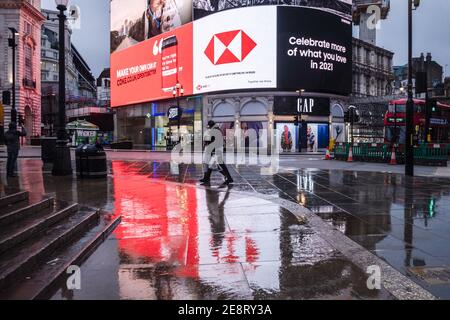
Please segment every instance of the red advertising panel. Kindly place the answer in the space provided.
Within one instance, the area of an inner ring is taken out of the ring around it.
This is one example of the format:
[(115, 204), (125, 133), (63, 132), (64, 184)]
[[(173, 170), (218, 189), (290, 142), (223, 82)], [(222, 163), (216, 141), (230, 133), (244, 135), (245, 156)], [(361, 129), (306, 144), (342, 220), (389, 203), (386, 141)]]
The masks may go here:
[(192, 61), (193, 57), (193, 31), (192, 22), (177, 29), (152, 38), (125, 50), (116, 52), (111, 55), (111, 85), (112, 89), (111, 106), (115, 107), (169, 98), (173, 97), (172, 88), (178, 83), (183, 86), (185, 95), (191, 95), (193, 91), (192, 85), (193, 79)]

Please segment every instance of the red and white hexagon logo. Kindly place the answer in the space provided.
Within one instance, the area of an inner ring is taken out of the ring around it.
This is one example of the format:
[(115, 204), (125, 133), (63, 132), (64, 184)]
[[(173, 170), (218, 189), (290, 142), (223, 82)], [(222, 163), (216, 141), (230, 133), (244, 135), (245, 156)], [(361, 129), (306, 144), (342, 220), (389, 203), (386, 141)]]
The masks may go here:
[(204, 52), (210, 61), (215, 65), (234, 63), (243, 61), (257, 45), (243, 30), (234, 30), (216, 34), (213, 36)]

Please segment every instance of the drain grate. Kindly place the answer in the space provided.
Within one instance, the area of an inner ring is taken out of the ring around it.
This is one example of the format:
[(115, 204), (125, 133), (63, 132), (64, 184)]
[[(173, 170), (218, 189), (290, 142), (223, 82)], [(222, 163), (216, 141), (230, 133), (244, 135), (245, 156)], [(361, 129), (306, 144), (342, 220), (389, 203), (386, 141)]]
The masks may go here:
[(412, 267), (408, 269), (409, 271), (426, 282), (431, 285), (450, 284), (450, 269), (446, 267)]

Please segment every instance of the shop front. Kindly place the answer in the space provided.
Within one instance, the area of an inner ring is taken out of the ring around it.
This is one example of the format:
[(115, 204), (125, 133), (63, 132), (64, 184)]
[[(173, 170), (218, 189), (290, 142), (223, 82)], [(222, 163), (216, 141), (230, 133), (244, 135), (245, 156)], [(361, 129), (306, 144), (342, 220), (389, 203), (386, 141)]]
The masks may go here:
[(184, 144), (194, 144), (194, 139), (201, 139), (203, 130), (202, 127), (202, 96), (195, 96), (193, 97), (180, 99), (178, 102), (174, 100), (152, 103), (150, 116), (152, 121), (151, 122), (152, 150), (171, 150), (180, 140)]
[[(251, 96), (251, 94), (237, 94), (232, 96), (226, 95), (208, 96), (209, 104), (209, 108), (205, 108), (204, 121), (204, 126), (209, 120), (213, 120), (219, 127), (224, 138), (224, 146), (229, 149), (237, 150), (237, 146), (248, 148), (253, 147), (257, 147), (261, 153), (271, 146), (270, 137), (271, 128), (269, 119), (272, 107), (272, 98), (270, 95), (266, 96)], [(236, 128), (240, 129), (238, 132)]]
[(330, 134), (330, 98), (304, 96), (306, 97), (292, 96), (274, 96), (274, 132), (276, 140), (280, 147), (280, 153), (303, 152), (323, 152), (329, 146)]
[[(177, 142), (201, 141), (203, 129), (209, 120), (214, 120), (222, 130), (228, 146), (242, 147), (242, 141), (246, 148), (257, 147), (259, 151), (272, 150), (274, 145), (282, 144), (284, 152), (321, 151), (328, 147), (330, 138), (330, 97), (347, 97), (351, 92), (352, 69), (351, 65), (352, 29), (351, 21), (331, 12), (304, 7), (282, 6), (251, 6), (216, 13), (155, 36), (125, 49), (112, 50), (111, 61), (111, 106), (117, 110), (117, 139), (131, 139), (136, 147), (157, 150), (171, 149)], [(301, 99), (295, 93), (300, 87), (310, 94)], [(301, 116), (296, 127), (294, 116)], [(173, 96), (185, 96), (178, 101)], [(181, 115), (174, 117), (174, 110)], [(324, 63), (322, 55), (328, 57)]]
[[(119, 141), (122, 140), (132, 141), (134, 148), (160, 151), (171, 150), (176, 143), (180, 140), (185, 143), (193, 143), (195, 136), (202, 138), (202, 96), (195, 96), (197, 97), (181, 98), (178, 101), (174, 99), (163, 101), (119, 108), (117, 109), (117, 134)], [(175, 109), (180, 110), (179, 117), (172, 114)]]

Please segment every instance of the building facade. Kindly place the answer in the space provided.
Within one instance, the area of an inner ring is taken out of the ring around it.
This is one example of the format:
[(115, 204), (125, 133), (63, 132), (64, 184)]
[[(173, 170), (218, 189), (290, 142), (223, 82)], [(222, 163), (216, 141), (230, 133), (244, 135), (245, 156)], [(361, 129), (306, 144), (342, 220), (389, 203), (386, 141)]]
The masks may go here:
[[(92, 80), (89, 69), (85, 67), (84, 70), (84, 75), (80, 73), (81, 80), (78, 99), (80, 103), (71, 104), (67, 112), (68, 121), (81, 120), (85, 120), (99, 127), (99, 130), (97, 135), (101, 142), (107, 144), (113, 140), (114, 124), (113, 113), (110, 106), (110, 81), (109, 68), (103, 70), (95, 82), (95, 91), (92, 90)], [(74, 63), (77, 66), (82, 61)], [(74, 59), (79, 59), (77, 54)], [(81, 70), (79, 66), (76, 70)]]
[[(59, 24), (57, 16), (58, 12), (50, 10), (41, 10), (46, 19), (42, 28), (41, 37), (42, 48), (41, 53), (42, 100), (42, 114), (43, 134), (49, 136), (54, 135), (58, 117), (58, 94), (59, 72)], [(96, 89), (95, 80), (88, 65), (71, 41), (72, 31), (67, 24), (65, 29), (66, 79), (66, 114), (68, 119), (79, 113), (87, 108), (96, 106)]]
[[(57, 11), (49, 10), (41, 10), (46, 19), (41, 31), (41, 67), (42, 89), (42, 113), (43, 135), (50, 136), (54, 135), (58, 117), (58, 92), (59, 70), (59, 24)], [(72, 31), (66, 26), (65, 30), (66, 74), (66, 96), (73, 96), (78, 94), (77, 74), (73, 60), (73, 55), (71, 49), (71, 35)]]
[[(264, 133), (255, 141), (259, 146), (270, 148), (281, 143), (282, 152), (324, 151), (329, 145), (330, 140), (339, 141), (348, 141), (349, 130), (344, 115), (358, 97), (379, 97), (391, 94), (393, 77), (392, 65), (393, 53), (368, 42), (351, 37), (351, 32), (345, 34), (345, 50), (349, 55), (345, 72), (336, 72), (332, 69), (322, 74), (317, 72), (308, 79), (307, 71), (324, 69), (314, 66), (313, 58), (308, 65), (296, 66), (294, 62), (287, 63), (283, 61), (270, 62), (271, 56), (261, 60), (257, 67), (242, 64), (242, 70), (230, 67), (231, 72), (223, 65), (242, 62), (255, 46), (247, 37), (249, 51), (244, 54), (230, 55), (232, 48), (224, 53), (229, 55), (222, 60), (216, 54), (223, 46), (217, 45), (217, 39), (230, 33), (218, 31), (215, 35), (196, 35), (197, 30), (206, 29), (195, 26), (207, 22), (203, 18), (194, 22), (194, 38), (212, 41), (201, 46), (197, 40), (193, 46), (202, 47), (194, 52), (193, 63), (202, 66), (193, 68), (193, 73), (204, 72), (193, 76), (193, 93), (188, 97), (177, 97), (178, 92), (174, 89), (174, 100), (165, 92), (162, 99), (131, 105), (127, 105), (143, 88), (133, 84), (143, 79), (127, 73), (142, 67), (151, 68), (158, 65), (157, 61), (136, 66), (130, 63), (131, 69), (121, 65), (121, 61), (127, 60), (126, 54), (114, 51), (112, 58), (113, 79), (117, 95), (122, 99), (115, 105), (117, 140), (131, 140), (136, 148), (167, 149), (178, 140), (179, 133), (191, 143), (197, 137), (201, 137), (208, 121), (213, 120), (218, 123), (224, 135), (231, 131), (229, 139), (236, 141), (234, 134), (239, 128), (245, 135), (253, 129), (257, 134)], [(276, 73), (278, 81), (275, 86), (261, 86), (267, 79), (242, 81), (241, 74), (260, 74), (264, 71), (257, 68), (262, 65), (275, 65), (281, 72)], [(164, 52), (168, 55), (178, 54), (162, 41), (161, 50), (157, 50), (157, 37), (139, 46), (131, 47), (127, 53), (135, 50), (136, 54), (151, 42), (154, 47), (146, 49), (155, 56)], [(171, 119), (171, 112), (176, 106), (181, 106), (182, 114), (180, 122)], [(298, 45), (297, 50), (315, 38), (299, 39), (289, 45)], [(224, 79), (237, 74), (240, 81), (238, 85), (227, 83)], [(164, 89), (164, 81), (178, 80), (163, 76), (162, 86), (153, 91)], [(341, 83), (349, 84), (347, 90), (339, 90)], [(173, 42), (178, 51), (184, 50), (178, 42)], [(262, 46), (267, 39), (260, 38), (257, 48)], [(279, 57), (284, 42), (278, 41)], [(319, 79), (333, 82), (325, 87)], [(149, 77), (155, 73), (143, 72), (142, 77)], [(333, 1), (337, 6), (349, 1)], [(305, 50), (302, 54), (321, 54)], [(304, 29), (319, 29), (308, 24)], [(209, 60), (203, 65), (198, 61), (205, 61), (205, 55)], [(131, 88), (129, 92), (121, 91), (125, 87)], [(257, 31), (253, 31), (252, 36), (259, 36)], [(293, 75), (285, 76), (288, 69)], [(334, 29), (333, 37), (340, 33)], [(317, 1), (317, 6), (326, 2)], [(304, 1), (311, 5), (316, 2)], [(351, 26), (351, 22), (347, 19), (347, 25)], [(352, 46), (353, 56), (349, 51)], [(385, 9), (386, 17), (389, 8)]]
[(387, 111), (389, 100), (393, 99), (394, 92), (393, 87), (394, 76), (393, 63), (394, 53), (390, 51), (360, 39), (353, 38), (353, 76), (352, 93), (349, 104), (356, 107), (360, 120), (358, 123), (354, 124), (353, 133), (349, 123), (345, 123), (346, 141), (350, 141), (352, 135), (355, 142), (370, 142), (379, 143), (384, 142), (384, 116)]
[[(30, 137), (41, 135), (41, 85), (40, 62), (41, 43), (40, 38), (41, 26), (44, 20), (44, 16), (40, 13), (40, 0), (0, 0), (0, 30), (2, 30), (0, 37), (0, 91), (12, 91), (12, 79), (13, 75), (12, 64), (12, 51), (8, 44), (8, 38), (13, 37), (9, 28), (15, 28), (19, 34), (14, 36), (17, 45), (16, 52), (16, 109), (19, 118), (24, 120), (24, 125), (28, 133), (27, 142)], [(11, 118), (11, 106), (5, 106), (5, 128), (7, 128)]]
[[(323, 151), (328, 147), (330, 139), (339, 142), (350, 141), (350, 128), (343, 118), (350, 105), (357, 105), (360, 109), (363, 120), (354, 131), (357, 140), (378, 141), (383, 140), (383, 116), (387, 109), (388, 99), (392, 96), (393, 69), (392, 69), (394, 53), (353, 37), (353, 61), (352, 66), (353, 78), (352, 95), (347, 97), (308, 92), (303, 93), (270, 91), (262, 92), (239, 92), (219, 94), (208, 94), (186, 98), (181, 97), (178, 102), (183, 110), (180, 132), (191, 141), (196, 137), (201, 137), (207, 122), (213, 119), (221, 128), (224, 135), (235, 128), (254, 129), (257, 133), (262, 129), (266, 130), (267, 134), (260, 143), (268, 148), (281, 139), (284, 131), (289, 129), (293, 147), (286, 152), (313, 151)], [(131, 140), (137, 148), (164, 150), (171, 145), (171, 136), (176, 135), (178, 124), (169, 120), (166, 115), (170, 107), (178, 104), (175, 99), (125, 107), (116, 108), (116, 139), (121, 140)], [(303, 112), (299, 119), (300, 125), (296, 127), (297, 106), (298, 98), (305, 107), (311, 102), (315, 107), (311, 113)], [(358, 98), (375, 98), (377, 102), (366, 103)], [(312, 132), (315, 138), (312, 146), (308, 140)], [(375, 124), (375, 131), (369, 128)]]
[[(420, 57), (413, 58), (413, 92), (415, 95), (416, 81), (416, 72), (425, 72), (427, 76), (427, 88), (430, 92), (436, 89), (443, 83), (444, 68), (437, 62), (433, 60), (431, 53), (427, 53), (425, 57), (423, 52)], [(399, 94), (406, 94), (407, 89), (408, 77), (408, 64), (401, 66), (394, 66), (395, 78), (394, 86), (395, 88), (395, 92)]]
[(111, 98), (111, 87), (110, 72), (110, 68), (105, 68), (97, 79), (96, 81), (97, 87), (97, 103), (99, 106), (103, 106), (107, 108), (110, 108)]

